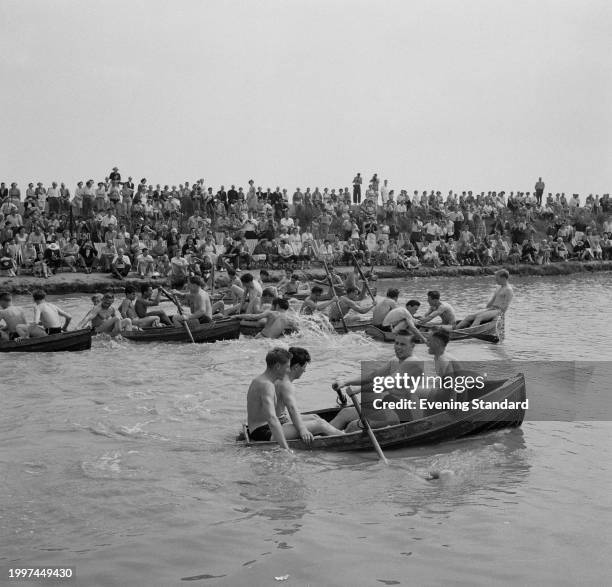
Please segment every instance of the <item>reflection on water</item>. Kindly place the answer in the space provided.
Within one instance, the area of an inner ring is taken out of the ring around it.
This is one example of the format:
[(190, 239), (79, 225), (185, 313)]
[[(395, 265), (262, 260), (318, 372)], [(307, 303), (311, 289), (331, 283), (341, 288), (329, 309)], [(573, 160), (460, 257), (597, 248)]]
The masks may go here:
[[(612, 277), (602, 274), (555, 278), (514, 278), (515, 298), (506, 326), (506, 340), (499, 346), (470, 341), (452, 344), (452, 353), (459, 359), (489, 366), (493, 360), (527, 374), (529, 398), (547, 408), (546, 417), (557, 421), (526, 421), (522, 429), (501, 431), (441, 445), (389, 451), (390, 467), (380, 464), (373, 453), (305, 453), (295, 456), (243, 447), (233, 442), (245, 413), (245, 392), (251, 378), (263, 368), (263, 355), (277, 342), (243, 339), (207, 345), (153, 343), (146, 345), (97, 337), (90, 352), (55, 355), (14, 355), (2, 357), (2, 394), (0, 416), (0, 463), (3, 475), (3, 506), (0, 521), (0, 558), (3, 563), (76, 564), (84, 585), (173, 585), (188, 581), (233, 585), (275, 585), (274, 577), (290, 576), (287, 583), (324, 585), (478, 583), (483, 575), (488, 583), (600, 582), (606, 560), (590, 566), (583, 562), (609, 540), (605, 520), (610, 511), (607, 489), (610, 483), (609, 422), (567, 422), (568, 414), (591, 419), (609, 405), (609, 371), (601, 366), (579, 362), (574, 368), (558, 362), (610, 359), (610, 319), (599, 311)], [(335, 398), (329, 384), (336, 378), (357, 373), (359, 361), (391, 358), (392, 346), (374, 342), (357, 333), (337, 337), (311, 321), (304, 333), (284, 342), (307, 347), (314, 359), (298, 386), (300, 406), (306, 410), (332, 404)], [(379, 291), (399, 285), (403, 296), (424, 300), (427, 290), (436, 289), (462, 313), (485, 303), (493, 287), (491, 278), (439, 279), (380, 281)], [(58, 301), (78, 318), (90, 307), (88, 296), (71, 296)], [(559, 556), (554, 566), (538, 554), (544, 546)], [(497, 564), (502, 551), (507, 564)], [(416, 353), (428, 358), (422, 346)]]

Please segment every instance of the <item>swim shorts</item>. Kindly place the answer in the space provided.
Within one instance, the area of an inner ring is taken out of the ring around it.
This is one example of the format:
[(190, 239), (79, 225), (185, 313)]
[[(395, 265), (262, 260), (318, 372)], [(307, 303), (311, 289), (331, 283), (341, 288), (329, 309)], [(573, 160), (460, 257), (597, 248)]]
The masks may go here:
[(268, 424), (259, 427), (254, 430), (249, 432), (250, 439), (257, 442), (266, 441), (270, 441), (272, 438), (272, 434)]

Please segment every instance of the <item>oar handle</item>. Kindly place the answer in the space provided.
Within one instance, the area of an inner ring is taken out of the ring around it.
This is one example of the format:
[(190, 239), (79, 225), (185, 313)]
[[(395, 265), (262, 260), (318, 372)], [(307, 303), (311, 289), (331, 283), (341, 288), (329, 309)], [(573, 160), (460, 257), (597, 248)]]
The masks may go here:
[(363, 273), (363, 272), (360, 266), (354, 253), (351, 252), (355, 265), (357, 268), (361, 278), (364, 282), (365, 287), (373, 302), (374, 303), (376, 303), (376, 300), (369, 286), (369, 284)]
[(332, 387), (337, 394), (339, 403), (343, 406), (346, 406), (348, 402), (346, 395), (343, 392), (339, 384), (335, 383), (331, 385), (333, 386)]
[(360, 406), (359, 401), (355, 394), (349, 394), (359, 417), (379, 458), (384, 464), (388, 464), (388, 461), (385, 456), (368, 421), (365, 415), (362, 411)]

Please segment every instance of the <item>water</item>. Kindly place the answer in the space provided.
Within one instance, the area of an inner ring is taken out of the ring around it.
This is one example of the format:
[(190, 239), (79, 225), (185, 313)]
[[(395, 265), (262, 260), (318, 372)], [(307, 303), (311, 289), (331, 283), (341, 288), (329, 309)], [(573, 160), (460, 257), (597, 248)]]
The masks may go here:
[[(506, 326), (506, 340), (498, 346), (469, 341), (452, 344), (452, 354), (463, 360), (544, 361), (551, 367), (527, 367), (528, 396), (540, 406), (542, 418), (527, 420), (522, 428), (429, 447), (389, 451), (390, 467), (377, 463), (374, 453), (300, 453), (296, 457), (241, 447), (233, 441), (245, 416), (245, 392), (251, 378), (262, 370), (264, 354), (275, 342), (243, 339), (210, 345), (140, 344), (96, 338), (91, 352), (50, 355), (4, 355), (1, 359), (0, 462), (2, 481), (0, 524), (0, 565), (77, 565), (78, 585), (275, 585), (288, 574), (286, 585), (376, 585), (605, 584), (610, 573), (610, 424), (604, 415), (610, 407), (608, 379), (596, 376), (559, 409), (554, 400), (567, 376), (568, 367), (557, 368), (553, 361), (611, 360), (609, 331), (612, 321), (601, 305), (612, 284), (611, 274), (514, 279), (515, 297)], [(359, 334), (327, 336), (313, 329), (289, 341), (310, 349), (314, 361), (298, 385), (300, 407), (307, 410), (332, 404), (331, 381), (358, 371), (358, 360), (391, 357), (393, 347), (369, 341)], [(425, 291), (438, 288), (461, 314), (486, 302), (492, 288), (491, 278), (441, 279), (410, 279), (379, 283), (379, 291), (399, 285), (403, 296), (425, 300)], [(55, 298), (79, 320), (91, 303), (86, 295)], [(441, 479), (427, 482), (424, 478), (433, 469), (445, 471)], [(596, 418), (570, 421), (573, 409)], [(602, 412), (589, 400), (600, 397)]]

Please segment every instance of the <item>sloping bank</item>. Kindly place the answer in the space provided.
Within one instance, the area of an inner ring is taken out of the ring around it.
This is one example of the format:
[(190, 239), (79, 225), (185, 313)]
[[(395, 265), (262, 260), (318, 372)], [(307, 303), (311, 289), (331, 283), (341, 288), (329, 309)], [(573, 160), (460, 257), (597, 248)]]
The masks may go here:
[[(165, 280), (154, 280), (131, 278), (120, 281), (105, 274), (77, 274), (65, 272), (50, 276), (47, 280), (30, 276), (6, 277), (0, 278), (0, 290), (9, 291), (15, 294), (28, 294), (38, 287), (43, 287), (48, 294), (79, 293), (91, 293), (102, 292), (108, 289), (120, 291), (128, 284), (133, 284), (139, 289), (142, 284), (149, 283), (154, 287), (158, 285), (167, 285)], [(433, 277), (463, 277), (491, 275), (501, 266), (475, 267), (468, 266), (435, 268), (425, 267), (409, 272), (390, 266), (375, 267), (378, 278)], [(555, 263), (548, 265), (528, 265), (506, 266), (510, 273), (515, 275), (538, 276), (563, 275), (588, 272), (612, 271), (612, 261)], [(325, 273), (320, 269), (302, 272), (309, 279), (325, 279)], [(216, 281), (218, 288), (227, 284), (227, 273), (218, 273)], [(278, 280), (283, 275), (283, 271), (275, 271), (270, 273), (273, 280)], [(339, 267), (338, 272), (343, 274), (353, 270), (348, 267)], [(257, 275), (259, 271), (254, 269), (253, 273)]]

